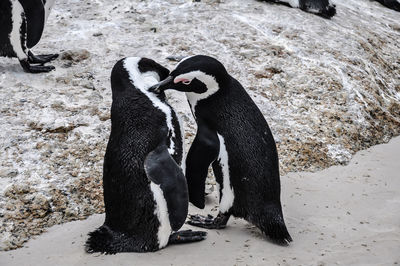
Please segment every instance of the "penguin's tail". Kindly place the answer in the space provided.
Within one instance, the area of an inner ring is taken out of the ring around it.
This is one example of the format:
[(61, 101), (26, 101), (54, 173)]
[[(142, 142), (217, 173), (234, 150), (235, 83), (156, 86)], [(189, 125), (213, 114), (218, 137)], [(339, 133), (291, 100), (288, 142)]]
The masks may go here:
[(113, 254), (117, 253), (117, 251), (113, 245), (116, 241), (115, 232), (111, 230), (108, 226), (104, 225), (101, 226), (94, 231), (89, 233), (89, 237), (85, 244), (85, 248), (86, 252), (91, 253), (99, 252), (102, 253), (109, 254)]
[(287, 246), (289, 243), (293, 241), (286, 227), (283, 216), (282, 210), (280, 204), (269, 204), (263, 207), (263, 212), (253, 217), (252, 222), (261, 229), (261, 231), (275, 243), (281, 245)]
[(85, 249), (87, 253), (94, 253), (98, 252), (108, 254), (115, 254), (121, 252), (145, 252), (151, 250), (147, 250), (146, 245), (140, 245), (134, 238), (123, 233), (114, 231), (106, 225), (103, 225), (94, 231), (89, 233), (89, 237), (85, 244)]

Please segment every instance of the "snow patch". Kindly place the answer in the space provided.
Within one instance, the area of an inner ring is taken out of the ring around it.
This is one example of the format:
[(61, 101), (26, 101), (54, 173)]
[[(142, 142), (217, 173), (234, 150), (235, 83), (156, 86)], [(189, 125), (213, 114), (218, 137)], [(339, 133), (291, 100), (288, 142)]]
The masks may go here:
[(329, 144), (331, 145), (327, 145), (328, 151), (328, 156), (329, 156), (339, 163), (344, 164), (348, 162), (351, 159), (352, 155), (349, 151), (345, 149), (342, 145), (338, 144)]

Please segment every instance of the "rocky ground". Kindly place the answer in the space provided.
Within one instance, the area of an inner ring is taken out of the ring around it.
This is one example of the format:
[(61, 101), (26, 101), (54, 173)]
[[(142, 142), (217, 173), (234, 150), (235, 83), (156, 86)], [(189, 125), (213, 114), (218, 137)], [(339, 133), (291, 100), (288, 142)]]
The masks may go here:
[[(356, 151), (383, 142), (400, 133), (400, 28), (399, 13), (383, 7), (379, 3), (363, 0), (334, 0), (338, 13), (331, 21), (291, 8), (250, 0), (237, 0), (192, 2), (188, 0), (116, 1), (58, 0), (50, 16), (43, 37), (34, 51), (38, 53), (60, 52), (61, 57), (54, 62), (57, 70), (47, 74), (33, 75), (24, 73), (16, 59), (0, 58), (0, 146), (3, 151), (0, 155), (0, 251), (20, 247), (31, 236), (42, 232), (49, 226), (86, 217), (103, 211), (101, 182), (102, 162), (109, 133), (111, 96), (109, 77), (112, 66), (121, 58), (127, 56), (147, 56), (173, 69), (174, 64), (165, 58), (170, 55), (206, 54), (216, 57), (225, 64), (229, 72), (244, 85), (267, 119), (277, 141), (283, 173), (302, 170), (318, 170), (334, 164), (346, 164)], [(183, 94), (171, 93), (170, 100), (183, 118), (188, 145), (194, 136), (196, 128)]]

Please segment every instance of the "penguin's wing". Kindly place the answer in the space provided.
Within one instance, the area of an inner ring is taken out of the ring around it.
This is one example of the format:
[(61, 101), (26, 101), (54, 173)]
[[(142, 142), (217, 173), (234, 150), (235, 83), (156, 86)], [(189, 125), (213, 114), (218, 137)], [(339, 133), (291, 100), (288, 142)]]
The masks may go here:
[(189, 200), (197, 207), (203, 209), (205, 205), (205, 184), (208, 173), (208, 169), (211, 163), (217, 159), (219, 152), (219, 140), (216, 132), (208, 128), (208, 126), (200, 120), (197, 121), (198, 127), (196, 136), (189, 150), (186, 160), (186, 177), (188, 185), (189, 195)]
[(186, 180), (182, 170), (171, 156), (166, 145), (162, 144), (148, 154), (144, 162), (144, 167), (148, 178), (154, 183), (160, 186), (165, 200), (167, 204), (168, 211), (171, 228), (175, 231), (179, 230), (185, 222), (188, 212), (188, 192)]
[(42, 35), (44, 29), (45, 19), (45, 9), (42, 0), (19, 0), (24, 10), (27, 26), (27, 47), (30, 48), (34, 47), (39, 41)]

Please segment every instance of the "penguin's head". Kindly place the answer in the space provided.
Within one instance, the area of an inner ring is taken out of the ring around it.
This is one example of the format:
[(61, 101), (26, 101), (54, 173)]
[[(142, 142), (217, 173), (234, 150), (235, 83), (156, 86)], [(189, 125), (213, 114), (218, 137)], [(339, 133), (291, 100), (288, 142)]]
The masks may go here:
[(168, 77), (150, 88), (150, 90), (160, 93), (167, 89), (171, 89), (186, 92), (188, 96), (190, 95), (202, 98), (205, 98), (215, 93), (227, 82), (228, 82), (230, 77), (225, 68), (219, 61), (212, 57), (201, 55), (197, 55), (195, 56), (187, 57), (181, 61), (169, 75)]
[(169, 73), (169, 70), (151, 59), (138, 57), (127, 57), (117, 62), (112, 71), (111, 78), (113, 93), (117, 94), (125, 91), (128, 89), (133, 87), (140, 90), (148, 90), (149, 87), (168, 77)]
[(140, 58), (140, 59), (137, 64), (138, 65), (138, 69), (142, 75), (149, 72), (153, 72), (157, 73), (158, 77), (158, 81), (163, 80), (169, 75), (169, 70), (156, 62), (154, 60), (146, 58)]

